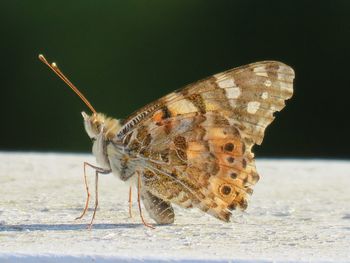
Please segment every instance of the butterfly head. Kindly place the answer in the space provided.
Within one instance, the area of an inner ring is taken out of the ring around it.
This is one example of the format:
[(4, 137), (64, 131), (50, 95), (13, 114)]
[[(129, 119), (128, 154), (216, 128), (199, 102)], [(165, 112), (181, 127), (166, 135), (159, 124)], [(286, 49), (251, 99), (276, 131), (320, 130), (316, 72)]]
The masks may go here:
[(82, 111), (82, 115), (84, 119), (84, 123), (85, 129), (88, 135), (91, 139), (96, 139), (98, 135), (103, 134), (105, 139), (108, 140), (113, 139), (121, 127), (119, 120), (107, 117), (104, 114), (100, 113), (94, 113), (90, 115), (89, 115)]

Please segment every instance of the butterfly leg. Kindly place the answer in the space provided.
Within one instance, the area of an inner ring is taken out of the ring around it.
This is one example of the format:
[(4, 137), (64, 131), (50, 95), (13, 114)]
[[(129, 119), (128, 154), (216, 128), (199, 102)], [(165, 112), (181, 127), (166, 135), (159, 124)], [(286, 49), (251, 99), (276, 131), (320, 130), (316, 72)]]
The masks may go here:
[(132, 188), (130, 185), (129, 190), (129, 201), (128, 199), (129, 207), (129, 216), (130, 218), (134, 217), (132, 215)]
[(89, 228), (91, 228), (93, 219), (94, 219), (97, 207), (96, 203), (96, 201), (98, 205), (98, 185), (97, 187), (98, 179), (98, 174), (107, 174), (111, 172), (111, 170), (109, 170), (98, 167), (86, 162), (84, 162), (84, 181), (86, 189), (87, 195), (85, 206), (83, 211), (81, 215), (75, 219), (81, 219), (85, 214), (88, 208), (89, 201), (90, 199), (90, 195), (88, 183), (86, 173), (86, 166), (89, 166), (95, 170), (96, 174), (96, 179), (95, 177), (96, 182), (95, 187), (95, 208), (93, 218), (90, 223)]
[(150, 224), (149, 224), (144, 220), (141, 207), (141, 177), (140, 173), (137, 173), (138, 177), (138, 182), (137, 186), (138, 192), (137, 191), (138, 196), (137, 197), (139, 198), (137, 198), (139, 210), (140, 215), (142, 222), (144, 225), (144, 226), (148, 227), (152, 229), (155, 229), (155, 227)]
[(75, 220), (81, 219), (85, 214), (88, 208), (88, 207), (90, 196), (89, 188), (87, 180), (86, 171), (86, 166), (89, 165), (87, 162), (84, 162), (83, 168), (84, 170), (84, 181), (86, 189), (87, 195), (85, 206), (83, 211), (81, 215), (75, 218)]
[(90, 223), (88, 227), (88, 229), (91, 229), (92, 227), (93, 221), (95, 217), (98, 205), (98, 177), (99, 173), (96, 169), (95, 174), (95, 203), (93, 215)]

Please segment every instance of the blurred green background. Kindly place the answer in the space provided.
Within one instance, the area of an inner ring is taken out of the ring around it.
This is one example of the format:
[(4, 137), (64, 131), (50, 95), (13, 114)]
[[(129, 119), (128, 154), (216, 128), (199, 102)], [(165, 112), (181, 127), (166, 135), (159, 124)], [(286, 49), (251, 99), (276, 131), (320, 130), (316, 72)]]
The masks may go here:
[(89, 152), (91, 148), (91, 143), (84, 131), (80, 112), (89, 110), (65, 85), (36, 58), (41, 52), (51, 61), (55, 61), (98, 110), (114, 117), (123, 118), (138, 108), (184, 85), (218, 72), (248, 63), (268, 59), (279, 60), (292, 66), (296, 70), (295, 95), (267, 130), (263, 145), (255, 148), (259, 157), (276, 156), (349, 158), (350, 112), (349, 54), (350, 42), (350, 1), (248, 1), (244, 0), (220, 1), (163, 1), (159, 0), (135, 1), (1, 1), (0, 33), (1, 63), (1, 132), (0, 150), (59, 151)]

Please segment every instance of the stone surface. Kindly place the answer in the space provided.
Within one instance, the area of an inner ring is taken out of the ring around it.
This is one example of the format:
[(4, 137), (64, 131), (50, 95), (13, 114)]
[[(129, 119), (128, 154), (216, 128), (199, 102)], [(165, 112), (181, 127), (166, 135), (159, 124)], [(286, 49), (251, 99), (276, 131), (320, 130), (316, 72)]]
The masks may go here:
[[(35, 153), (2, 153), (0, 156), (0, 262), (116, 262), (128, 259), (141, 262), (158, 260), (191, 261), (208, 261), (219, 262), (228, 260), (255, 261), (350, 261), (350, 161), (314, 160), (289, 160), (257, 159), (257, 166), (262, 179), (257, 184), (246, 213), (235, 213), (232, 223), (223, 223), (195, 209), (187, 210), (176, 208), (176, 220), (174, 225), (157, 227), (153, 230), (145, 227), (140, 222), (135, 201), (134, 206), (134, 218), (128, 218), (128, 186), (112, 175), (101, 175), (99, 182), (99, 196), (100, 204), (92, 231), (85, 229), (92, 215), (91, 208), (86, 217), (79, 221), (73, 219), (80, 214), (84, 205), (85, 195), (82, 172), (82, 161), (95, 162), (91, 155)], [(93, 170), (88, 170), (91, 190), (94, 182)]]

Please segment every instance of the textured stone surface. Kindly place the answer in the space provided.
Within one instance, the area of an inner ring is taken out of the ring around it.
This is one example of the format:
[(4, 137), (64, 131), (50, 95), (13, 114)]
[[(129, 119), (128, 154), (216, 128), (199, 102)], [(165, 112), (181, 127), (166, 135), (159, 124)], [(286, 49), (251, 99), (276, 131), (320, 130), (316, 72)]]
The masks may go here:
[[(257, 160), (257, 167), (261, 176), (246, 212), (234, 214), (232, 223), (223, 223), (195, 209), (187, 210), (176, 208), (176, 220), (174, 225), (158, 227), (154, 230), (146, 228), (140, 222), (135, 202), (134, 207), (134, 217), (130, 219), (128, 215), (128, 186), (112, 175), (100, 175), (99, 194), (100, 205), (92, 231), (85, 228), (91, 217), (91, 208), (85, 218), (79, 221), (73, 219), (81, 213), (85, 200), (85, 193), (82, 174), (82, 161), (94, 162), (91, 155), (20, 153), (0, 153), (0, 261), (7, 259), (12, 262), (88, 262), (96, 260), (102, 262), (114, 262), (130, 258), (141, 261), (173, 259), (202, 260), (218, 261), (222, 260), (311, 261), (350, 261), (350, 161), (312, 160)], [(94, 185), (93, 171), (89, 170), (91, 189)]]

